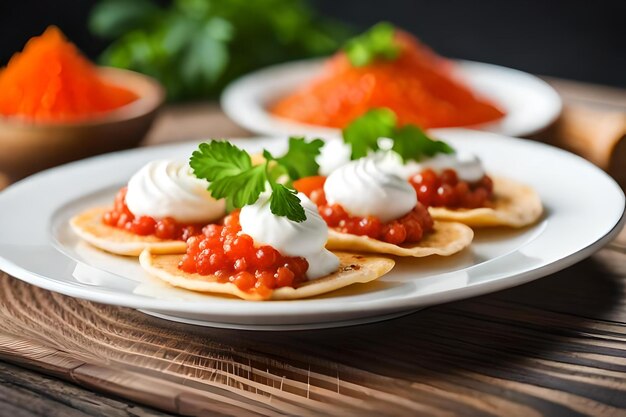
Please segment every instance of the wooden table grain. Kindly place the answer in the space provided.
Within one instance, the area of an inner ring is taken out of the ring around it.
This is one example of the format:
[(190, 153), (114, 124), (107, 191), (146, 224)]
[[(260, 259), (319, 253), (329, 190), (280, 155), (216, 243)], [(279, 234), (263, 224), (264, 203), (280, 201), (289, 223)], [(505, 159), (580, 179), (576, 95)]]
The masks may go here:
[[(626, 232), (622, 232), (617, 239), (588, 259), (549, 277), (509, 290), (427, 309), (394, 320), (340, 329), (271, 333), (202, 328), (159, 320), (133, 310), (92, 303), (39, 289), (0, 273), (0, 362), (0, 416), (70, 416), (255, 415), (526, 416), (626, 416)], [(168, 141), (214, 137), (247, 136), (246, 132), (225, 119), (214, 104), (198, 103), (166, 109), (145, 144), (154, 145)], [(567, 100), (592, 102), (618, 110), (626, 97), (623, 91), (553, 80)]]

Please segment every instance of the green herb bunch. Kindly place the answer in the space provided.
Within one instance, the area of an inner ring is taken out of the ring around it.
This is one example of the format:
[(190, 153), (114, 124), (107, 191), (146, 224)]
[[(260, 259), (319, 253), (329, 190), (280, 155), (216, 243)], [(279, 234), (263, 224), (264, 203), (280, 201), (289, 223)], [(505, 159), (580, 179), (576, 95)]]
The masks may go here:
[(149, 0), (102, 0), (92, 10), (88, 26), (95, 35), (113, 41), (100, 58), (103, 64), (137, 71), (153, 76), (165, 86), (170, 100), (181, 100), (216, 96), (227, 83), (239, 76), (257, 68), (289, 60), (333, 53), (350, 34), (346, 26), (317, 16), (304, 0), (173, 0), (169, 7), (160, 7)]

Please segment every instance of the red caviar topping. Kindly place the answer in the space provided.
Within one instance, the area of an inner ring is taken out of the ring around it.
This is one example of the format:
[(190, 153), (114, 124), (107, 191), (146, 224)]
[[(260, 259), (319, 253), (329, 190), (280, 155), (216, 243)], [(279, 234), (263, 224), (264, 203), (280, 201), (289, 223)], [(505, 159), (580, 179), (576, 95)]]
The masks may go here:
[(456, 171), (449, 169), (445, 169), (438, 176), (432, 169), (427, 169), (409, 179), (409, 181), (416, 191), (418, 199), (421, 203), (427, 206), (458, 208), (476, 208), (489, 206), (493, 195), (493, 183), (490, 177), (485, 175), (478, 181), (474, 183), (469, 183), (458, 179)]
[(306, 280), (306, 275), (309, 265), (305, 258), (284, 256), (271, 246), (265, 245), (257, 246), (249, 235), (242, 233), (239, 221), (239, 211), (235, 211), (224, 219), (224, 225), (209, 225), (204, 228), (201, 235), (192, 237), (187, 240), (187, 251), (179, 263), (179, 268), (188, 273), (197, 273), (201, 275), (215, 275), (221, 283), (232, 282), (243, 291), (254, 291), (264, 294), (276, 288), (289, 286), (294, 287)]
[(319, 213), (329, 226), (340, 232), (358, 235), (366, 236), (393, 244), (412, 243), (420, 241), (425, 233), (433, 231), (433, 220), (425, 207), (419, 203), (412, 211), (400, 218), (384, 224), (380, 219), (374, 216), (361, 217), (349, 215), (340, 204), (328, 204), (323, 189), (325, 177), (309, 177), (294, 182), (294, 187), (308, 196), (318, 207)]
[(400, 125), (415, 124), (424, 128), (462, 126), (484, 123), (500, 119), (505, 113), (493, 104), (476, 94), (454, 74), (451, 62), (439, 56), (408, 33), (397, 30), (395, 37), (400, 50), (399, 58), (392, 60), (377, 60), (363, 67), (354, 67), (344, 52), (339, 52), (327, 62), (324, 72), (320, 76), (290, 95), (277, 102), (271, 110), (275, 115), (305, 123), (339, 128), (343, 128), (370, 109), (386, 107), (396, 113)]
[(110, 210), (104, 213), (102, 220), (104, 224), (122, 229), (138, 235), (144, 236), (153, 235), (160, 239), (169, 240), (186, 240), (190, 237), (200, 234), (202, 230), (203, 224), (182, 224), (170, 217), (166, 217), (158, 220), (148, 216), (141, 216), (137, 217), (132, 214), (125, 203), (127, 188), (123, 187), (118, 192), (115, 198), (114, 207)]
[(72, 43), (68, 41), (57, 27), (51, 26), (41, 36), (32, 38), (26, 45), (23, 52), (14, 54), (6, 68), (0, 70), (0, 114), (18, 116), (31, 121), (53, 122), (74, 121), (115, 109), (134, 101), (138, 98), (134, 92), (107, 82), (99, 74), (96, 67), (83, 56)]

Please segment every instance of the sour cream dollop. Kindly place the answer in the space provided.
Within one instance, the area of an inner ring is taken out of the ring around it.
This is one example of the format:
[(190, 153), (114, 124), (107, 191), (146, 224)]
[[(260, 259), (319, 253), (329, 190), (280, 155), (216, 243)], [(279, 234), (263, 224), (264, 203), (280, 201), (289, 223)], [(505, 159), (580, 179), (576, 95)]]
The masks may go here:
[(386, 169), (403, 178), (409, 178), (425, 169), (430, 169), (439, 174), (445, 169), (451, 169), (455, 170), (459, 179), (470, 183), (478, 181), (485, 175), (485, 171), (481, 161), (475, 154), (461, 152), (450, 154), (437, 154), (433, 157), (422, 160), (418, 162), (410, 160), (404, 163), (398, 155), (392, 152), (387, 152), (385, 156), (381, 158), (381, 165)]
[(384, 155), (377, 154), (353, 161), (340, 167), (328, 176), (324, 186), (324, 190), (328, 204), (339, 204), (350, 214), (363, 217), (371, 215), (378, 217), (381, 221), (386, 222), (402, 217), (413, 209), (417, 203), (417, 199), (415, 191), (407, 181), (387, 169), (380, 163)]
[(350, 162), (351, 150), (351, 146), (340, 140), (328, 140), (320, 150), (320, 154), (315, 158), (320, 167), (319, 171), (320, 175), (327, 176), (331, 174), (336, 169)]
[(129, 179), (126, 201), (128, 208), (135, 216), (149, 216), (155, 218), (171, 217), (182, 223), (207, 223), (222, 217), (225, 213), (225, 201), (213, 199), (207, 189), (209, 183), (194, 176), (188, 164), (167, 160), (157, 160), (147, 164)]
[(243, 233), (250, 235), (256, 243), (268, 245), (279, 251), (282, 255), (304, 257), (308, 262), (309, 266), (306, 275), (309, 280), (319, 278), (336, 272), (339, 266), (339, 258), (325, 248), (328, 237), (328, 229), (326, 223), (319, 214), (315, 205), (302, 193), (298, 194), (305, 212), (306, 220), (302, 222), (296, 222), (282, 216), (277, 216), (270, 211), (269, 194), (263, 193), (255, 204), (244, 206), (241, 210), (239, 220)]

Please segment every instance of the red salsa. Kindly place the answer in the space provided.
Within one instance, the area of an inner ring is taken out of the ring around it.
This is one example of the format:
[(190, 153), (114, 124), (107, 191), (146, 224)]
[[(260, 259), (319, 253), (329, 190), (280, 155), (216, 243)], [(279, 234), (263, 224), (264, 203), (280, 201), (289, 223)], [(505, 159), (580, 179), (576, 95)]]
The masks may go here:
[(310, 177), (294, 182), (294, 187), (305, 194), (317, 205), (319, 213), (329, 226), (340, 232), (364, 236), (394, 244), (412, 243), (420, 241), (425, 234), (433, 231), (433, 221), (425, 206), (419, 203), (414, 209), (404, 216), (398, 219), (385, 223), (375, 216), (360, 217), (348, 214), (340, 204), (327, 204), (323, 188), (326, 177)]
[(116, 195), (113, 208), (109, 211), (105, 212), (102, 219), (103, 223), (109, 226), (116, 227), (141, 236), (153, 235), (160, 239), (173, 240), (186, 240), (190, 237), (201, 233), (203, 224), (182, 224), (170, 217), (157, 219), (147, 216), (134, 216), (128, 208), (125, 202), (127, 188), (123, 187)]
[(260, 294), (268, 294), (271, 290), (281, 287), (295, 287), (306, 280), (306, 275), (309, 265), (305, 258), (284, 256), (271, 246), (255, 244), (251, 236), (242, 233), (239, 221), (239, 211), (235, 211), (226, 217), (222, 225), (211, 224), (204, 227), (201, 235), (192, 237), (187, 240), (187, 252), (179, 263), (179, 268), (188, 273), (197, 273), (201, 275), (215, 275), (219, 283), (233, 282), (241, 291), (254, 291)]
[(410, 178), (409, 181), (416, 191), (418, 199), (421, 203), (427, 206), (458, 208), (465, 208), (469, 209), (483, 207), (490, 207), (493, 195), (493, 183), (490, 177), (486, 175), (476, 182), (470, 183), (460, 180), (457, 175), (456, 171), (449, 169), (445, 169), (439, 175), (429, 168)]

